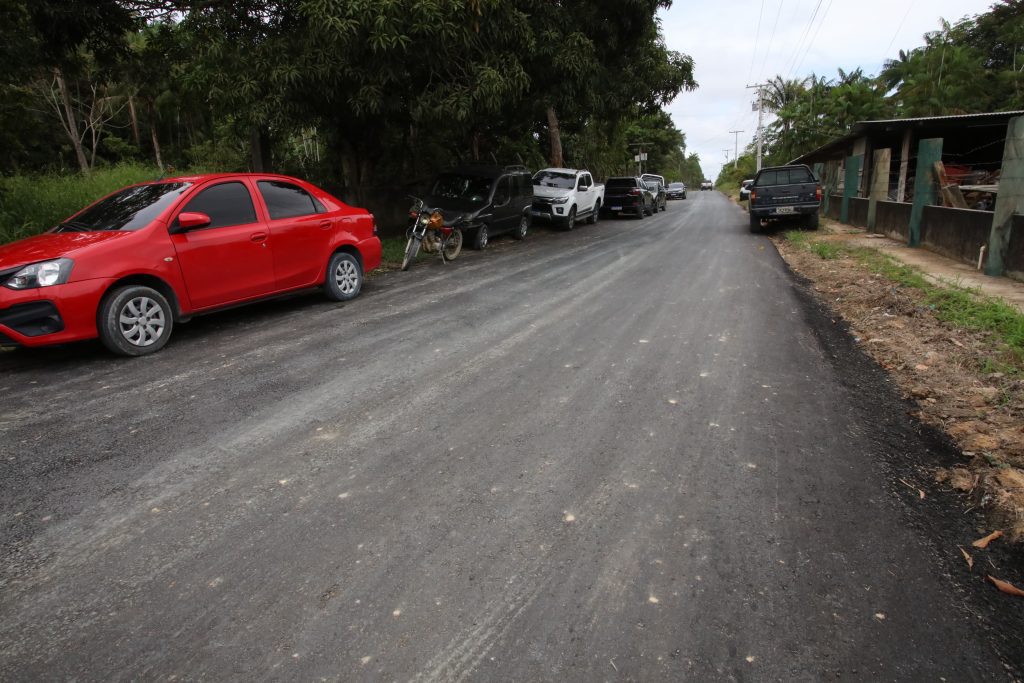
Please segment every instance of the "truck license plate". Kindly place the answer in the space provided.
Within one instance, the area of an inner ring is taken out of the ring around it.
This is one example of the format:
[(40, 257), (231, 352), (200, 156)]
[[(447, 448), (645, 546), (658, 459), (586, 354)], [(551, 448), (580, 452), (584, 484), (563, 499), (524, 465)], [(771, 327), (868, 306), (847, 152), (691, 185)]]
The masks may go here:
[(612, 206), (611, 209), (613, 211), (621, 211), (623, 207), (619, 206)]
[(779, 207), (775, 209), (775, 213), (782, 215), (794, 214), (795, 212), (794, 207)]

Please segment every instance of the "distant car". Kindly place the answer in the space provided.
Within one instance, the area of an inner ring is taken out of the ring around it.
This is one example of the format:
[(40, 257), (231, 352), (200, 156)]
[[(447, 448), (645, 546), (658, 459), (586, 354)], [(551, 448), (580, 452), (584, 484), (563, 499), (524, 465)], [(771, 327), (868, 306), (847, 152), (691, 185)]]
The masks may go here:
[(701, 182), (701, 191), (709, 190), (713, 190), (713, 185), (712, 181), (706, 179)]
[(665, 211), (667, 207), (667, 200), (666, 183), (664, 177), (659, 175), (646, 173), (640, 176), (647, 185), (654, 197), (655, 207), (655, 211)]
[(667, 199), (677, 199), (686, 200), (686, 191), (687, 189), (685, 184), (681, 182), (673, 182), (668, 185), (666, 192)]
[(742, 180), (739, 196), (740, 200), (745, 200), (749, 199), (750, 187), (753, 183), (753, 179)]
[(322, 286), (329, 299), (347, 301), (359, 295), (365, 273), (381, 264), (381, 246), (373, 216), (364, 209), (352, 207), (307, 182), (286, 176), (242, 173), (178, 177), (125, 187), (90, 205), (43, 234), (0, 246), (0, 344), (33, 347), (97, 338), (110, 350), (124, 356), (152, 354), (167, 344), (174, 325), (202, 313), (299, 290)]
[(440, 209), (446, 222), (461, 218), (466, 221), (464, 231), (474, 249), (485, 249), (491, 237), (510, 232), (515, 239), (524, 239), (531, 224), (531, 209), (534, 199), (531, 175), (525, 166), (492, 166), (482, 165), (458, 167), (438, 174), (424, 200), (429, 207)]
[(640, 177), (614, 177), (607, 179), (605, 186), (605, 204), (601, 210), (611, 213), (620, 214), (631, 214), (641, 219), (646, 215), (654, 215), (654, 198), (646, 183)]

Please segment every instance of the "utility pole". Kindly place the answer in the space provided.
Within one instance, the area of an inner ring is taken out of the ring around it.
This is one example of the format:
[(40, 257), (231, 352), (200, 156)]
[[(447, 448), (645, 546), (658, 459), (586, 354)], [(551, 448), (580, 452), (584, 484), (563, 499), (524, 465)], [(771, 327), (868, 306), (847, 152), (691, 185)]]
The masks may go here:
[(723, 149), (723, 150), (725, 157), (725, 162), (727, 165), (728, 161), (728, 154), (729, 150), (726, 148), (727, 149)]
[(649, 146), (651, 142), (636, 142), (627, 144), (629, 148), (637, 148), (637, 151), (635, 155), (637, 166), (637, 174), (638, 176), (642, 175), (643, 163), (646, 159), (646, 153), (643, 151), (645, 146)]
[(762, 165), (762, 140), (763, 136), (762, 132), (763, 124), (763, 88), (765, 84), (760, 83), (746, 86), (747, 89), (757, 88), (757, 106), (758, 116), (757, 139), (757, 153), (756, 170), (760, 172)]
[(734, 151), (734, 168), (738, 168), (738, 134), (746, 131), (742, 130), (738, 130), (734, 131), (729, 132), (735, 134)]

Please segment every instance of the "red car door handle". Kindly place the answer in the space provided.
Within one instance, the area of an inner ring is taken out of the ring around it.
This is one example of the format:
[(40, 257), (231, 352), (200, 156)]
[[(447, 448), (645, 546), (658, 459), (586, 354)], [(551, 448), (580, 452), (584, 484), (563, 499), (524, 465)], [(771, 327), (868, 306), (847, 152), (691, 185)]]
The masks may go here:
[(258, 232), (260, 233), (255, 233), (251, 234), (250, 239), (253, 242), (261, 242), (265, 241), (267, 237), (267, 233), (263, 232)]
[(331, 228), (332, 222), (329, 220), (324, 220), (319, 223), (319, 227), (324, 230), (329, 229)]

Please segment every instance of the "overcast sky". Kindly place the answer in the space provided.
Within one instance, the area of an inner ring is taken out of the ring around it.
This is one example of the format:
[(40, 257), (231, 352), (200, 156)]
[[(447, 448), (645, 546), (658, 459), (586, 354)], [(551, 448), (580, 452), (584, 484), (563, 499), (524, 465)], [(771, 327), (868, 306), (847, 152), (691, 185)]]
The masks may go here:
[(693, 92), (680, 95), (668, 108), (677, 127), (687, 135), (688, 153), (698, 152), (706, 176), (715, 179), (725, 159), (724, 149), (729, 149), (729, 159), (733, 159), (734, 137), (730, 130), (745, 130), (738, 135), (740, 150), (755, 137), (757, 114), (750, 109), (755, 92), (744, 87), (780, 74), (789, 79), (812, 73), (834, 77), (838, 67), (848, 72), (860, 66), (869, 75), (877, 74), (885, 60), (894, 57), (901, 50), (923, 45), (922, 34), (938, 28), (941, 17), (953, 22), (963, 17), (986, 12), (994, 0), (740, 0), (701, 2), (693, 0), (676, 0), (670, 10), (661, 13), (665, 38), (669, 48), (691, 55), (695, 62), (695, 77), (700, 87)]

